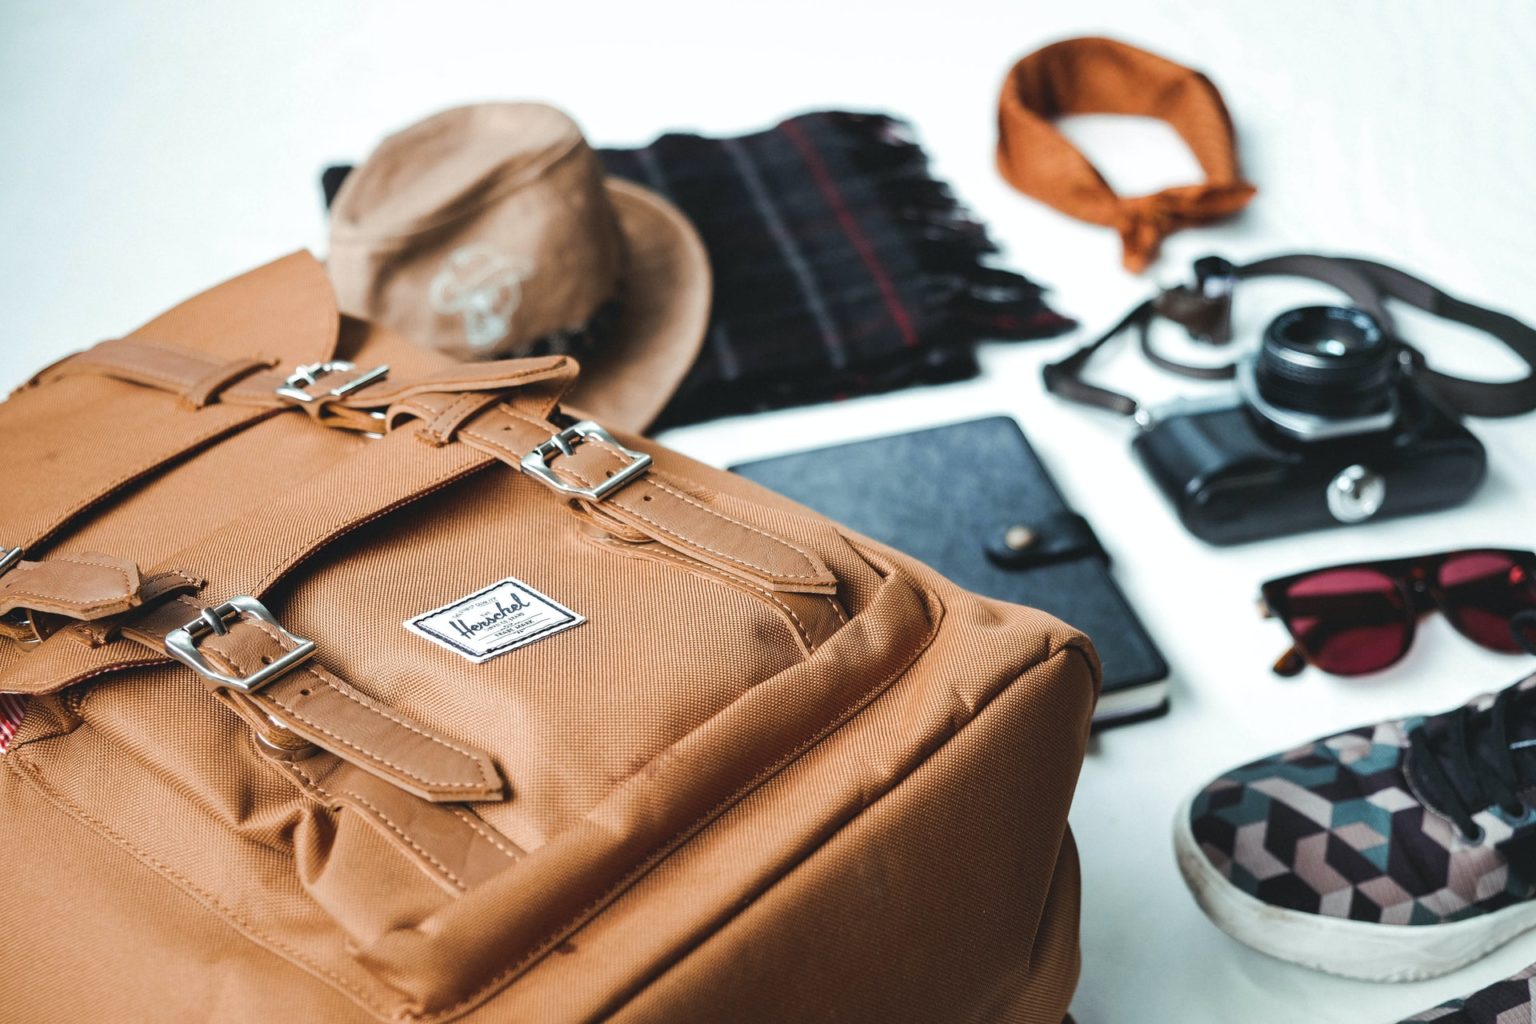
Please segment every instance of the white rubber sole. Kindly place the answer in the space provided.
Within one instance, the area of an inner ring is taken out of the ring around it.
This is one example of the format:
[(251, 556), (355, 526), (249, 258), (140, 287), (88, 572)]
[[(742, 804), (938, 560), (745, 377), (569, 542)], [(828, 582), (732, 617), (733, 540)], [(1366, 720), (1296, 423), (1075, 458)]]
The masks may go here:
[(1445, 974), (1480, 958), (1536, 926), (1536, 900), (1457, 922), (1435, 925), (1385, 925), (1324, 916), (1272, 906), (1237, 888), (1217, 871), (1195, 843), (1190, 818), (1192, 798), (1181, 807), (1174, 823), (1174, 845), (1178, 866), (1197, 902), (1209, 918), (1233, 938), (1270, 956), (1331, 974), (1364, 980), (1389, 982), (1421, 980)]

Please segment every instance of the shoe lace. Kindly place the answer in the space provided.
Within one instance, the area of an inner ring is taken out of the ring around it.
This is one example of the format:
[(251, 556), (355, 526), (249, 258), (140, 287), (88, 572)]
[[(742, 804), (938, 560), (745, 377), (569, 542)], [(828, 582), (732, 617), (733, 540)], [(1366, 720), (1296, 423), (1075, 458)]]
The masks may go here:
[(1473, 815), (1496, 804), (1510, 817), (1524, 817), (1530, 810), (1518, 792), (1536, 781), (1536, 765), (1530, 757), (1517, 757), (1511, 742), (1511, 713), (1519, 691), (1513, 687), (1500, 692), (1485, 710), (1471, 703), (1444, 716), (1444, 728), (1432, 733), (1421, 724), (1409, 733), (1410, 749), (1419, 772), (1422, 795), (1453, 822), (1470, 842), (1482, 839), (1482, 830), (1473, 820)]

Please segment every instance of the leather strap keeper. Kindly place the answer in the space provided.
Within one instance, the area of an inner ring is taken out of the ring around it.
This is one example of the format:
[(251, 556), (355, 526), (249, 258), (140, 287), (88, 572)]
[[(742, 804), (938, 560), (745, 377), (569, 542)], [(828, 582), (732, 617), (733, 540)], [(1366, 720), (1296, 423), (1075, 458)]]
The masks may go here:
[[(273, 723), (418, 797), (432, 801), (501, 800), (505, 788), (490, 757), (443, 736), (378, 705), (312, 661), (251, 692), (222, 691), (227, 702), (261, 730)], [(293, 647), (259, 622), (241, 618), (228, 624), (226, 633), (203, 638), (197, 650), (222, 671), (244, 677), (288, 653)], [(122, 627), (123, 636), (159, 652), (165, 650), (167, 635), (201, 616), (202, 606), (184, 596), (149, 611)]]
[(89, 620), (110, 616), (141, 604), (141, 581), (138, 567), (131, 561), (96, 553), (86, 554), (56, 557), (43, 561), (20, 561), (0, 575), (0, 616), (19, 609), (62, 615), (74, 619)]

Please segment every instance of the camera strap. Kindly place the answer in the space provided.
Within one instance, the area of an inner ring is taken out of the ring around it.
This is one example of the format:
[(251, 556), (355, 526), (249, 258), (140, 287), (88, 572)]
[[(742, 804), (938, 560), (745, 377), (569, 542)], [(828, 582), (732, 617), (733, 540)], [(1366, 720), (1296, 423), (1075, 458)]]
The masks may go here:
[[(1230, 306), (1236, 281), (1273, 276), (1305, 277), (1333, 286), (1377, 320), (1385, 332), (1407, 352), (1417, 376), (1460, 414), (1483, 417), (1508, 417), (1536, 410), (1536, 329), (1509, 315), (1459, 299), (1395, 267), (1366, 259), (1301, 253), (1276, 256), (1239, 266), (1215, 256), (1197, 261), (1195, 284), (1175, 287), (1139, 304), (1104, 334), (1041, 371), (1046, 389), (1067, 400), (1133, 417), (1139, 413), (1139, 403), (1128, 395), (1088, 382), (1083, 374), (1092, 357), (1111, 340), (1134, 327), (1144, 356), (1160, 369), (1196, 379), (1219, 380), (1235, 377), (1236, 363), (1200, 365), (1180, 362), (1158, 353), (1151, 339), (1151, 324), (1159, 317), (1181, 323), (1192, 336), (1216, 345), (1230, 341)], [(1502, 341), (1526, 363), (1527, 373), (1517, 380), (1498, 382), (1470, 380), (1434, 370), (1419, 350), (1401, 337), (1386, 306), (1386, 299), (1396, 299), (1438, 317), (1472, 327)]]

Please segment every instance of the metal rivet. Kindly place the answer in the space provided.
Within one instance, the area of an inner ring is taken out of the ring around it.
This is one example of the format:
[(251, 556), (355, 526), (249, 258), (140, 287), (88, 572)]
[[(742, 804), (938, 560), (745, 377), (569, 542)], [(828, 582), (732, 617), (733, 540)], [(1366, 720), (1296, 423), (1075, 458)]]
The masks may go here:
[(1004, 544), (1010, 549), (1016, 551), (1027, 550), (1035, 544), (1038, 538), (1034, 530), (1022, 524), (1013, 526), (1007, 529), (1004, 535)]

